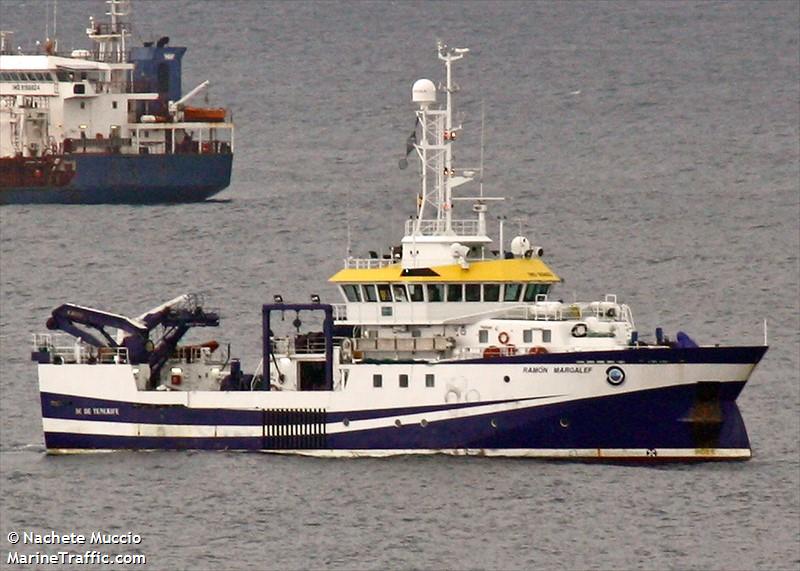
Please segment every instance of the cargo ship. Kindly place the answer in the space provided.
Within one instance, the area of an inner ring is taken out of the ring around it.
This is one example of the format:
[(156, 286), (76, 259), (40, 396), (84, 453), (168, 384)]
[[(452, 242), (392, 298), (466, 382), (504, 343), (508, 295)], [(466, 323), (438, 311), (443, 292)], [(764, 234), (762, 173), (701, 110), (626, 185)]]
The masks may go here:
[(86, 31), (93, 48), (59, 52), (57, 39), (48, 39), (31, 54), (12, 49), (10, 32), (2, 32), (0, 44), (0, 204), (62, 203), (66, 204), (195, 202), (204, 200), (229, 187), (234, 149), (234, 126), (226, 109), (188, 106), (189, 101), (209, 86), (207, 81), (183, 94), (181, 62), (187, 48), (170, 46), (167, 36), (140, 46), (132, 46), (129, 1), (109, 0), (106, 22), (90, 19)]

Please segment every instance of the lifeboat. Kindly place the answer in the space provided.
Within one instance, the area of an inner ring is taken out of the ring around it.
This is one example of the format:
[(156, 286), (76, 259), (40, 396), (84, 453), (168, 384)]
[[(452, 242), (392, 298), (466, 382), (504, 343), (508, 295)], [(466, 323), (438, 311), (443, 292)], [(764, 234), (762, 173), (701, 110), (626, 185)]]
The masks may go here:
[(189, 122), (225, 122), (226, 110), (223, 108), (210, 108), (192, 107), (186, 106), (183, 111), (184, 115), (184, 121)]

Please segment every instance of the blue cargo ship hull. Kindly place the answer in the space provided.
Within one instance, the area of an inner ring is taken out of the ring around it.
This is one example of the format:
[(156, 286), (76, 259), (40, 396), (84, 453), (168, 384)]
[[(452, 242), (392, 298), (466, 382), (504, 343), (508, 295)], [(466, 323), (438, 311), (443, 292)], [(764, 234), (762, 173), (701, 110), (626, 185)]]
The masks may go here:
[(36, 203), (63, 204), (134, 204), (196, 202), (205, 200), (226, 188), (230, 183), (233, 154), (114, 155), (104, 154), (72, 154), (64, 157), (75, 164), (75, 173), (70, 182), (62, 186), (0, 187), (0, 204), (32, 204)]

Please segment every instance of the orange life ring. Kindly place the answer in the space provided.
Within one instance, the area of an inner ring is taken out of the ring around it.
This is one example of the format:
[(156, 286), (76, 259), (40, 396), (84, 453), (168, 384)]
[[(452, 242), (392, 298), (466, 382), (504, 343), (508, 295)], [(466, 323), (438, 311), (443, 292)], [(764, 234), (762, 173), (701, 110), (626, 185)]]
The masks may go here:
[(492, 358), (501, 356), (502, 352), (500, 348), (496, 346), (489, 346), (484, 350), (483, 355), (484, 358)]
[(533, 355), (544, 354), (549, 353), (547, 349), (541, 346), (532, 346), (528, 351), (529, 354)]
[(501, 344), (506, 345), (508, 344), (509, 340), (509, 336), (507, 332), (503, 331), (501, 332), (500, 332), (498, 336), (498, 340)]

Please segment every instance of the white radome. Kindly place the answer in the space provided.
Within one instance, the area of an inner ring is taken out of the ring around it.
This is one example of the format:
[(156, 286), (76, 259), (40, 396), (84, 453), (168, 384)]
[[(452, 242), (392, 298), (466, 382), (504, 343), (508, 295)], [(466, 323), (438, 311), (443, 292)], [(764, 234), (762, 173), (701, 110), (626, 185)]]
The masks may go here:
[(420, 105), (421, 107), (426, 108), (431, 104), (436, 102), (436, 87), (432, 80), (426, 79), (420, 79), (413, 84), (412, 91), (412, 101)]

